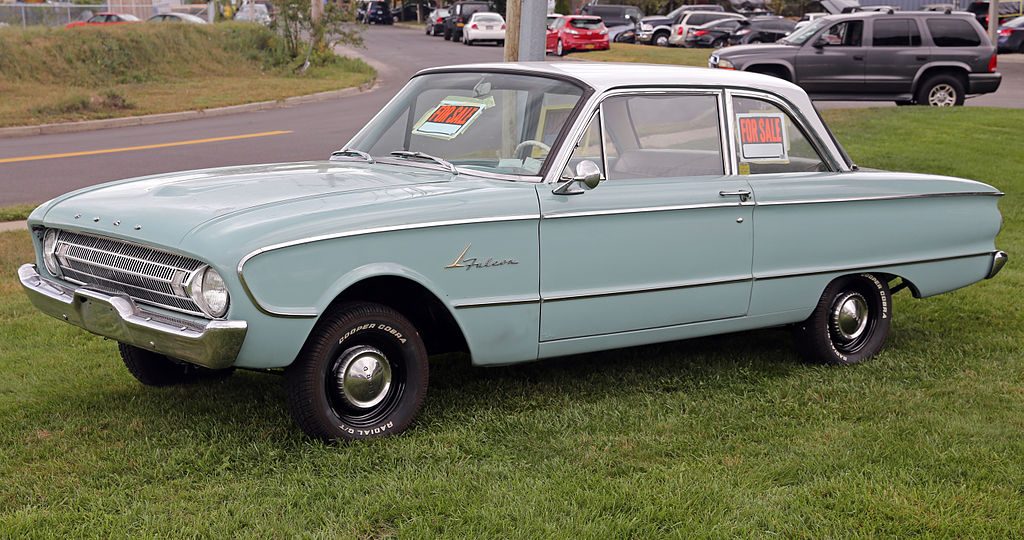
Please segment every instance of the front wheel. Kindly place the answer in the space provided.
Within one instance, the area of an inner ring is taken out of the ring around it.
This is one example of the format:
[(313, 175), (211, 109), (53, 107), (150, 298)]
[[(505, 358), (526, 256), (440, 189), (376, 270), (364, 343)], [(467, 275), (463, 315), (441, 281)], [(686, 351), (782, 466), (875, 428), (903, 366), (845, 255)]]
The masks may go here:
[(556, 56), (557, 56), (561, 57), (565, 55), (565, 51), (561, 40), (558, 40), (556, 44)]
[(930, 78), (921, 85), (915, 100), (919, 104), (940, 107), (963, 106), (965, 99), (964, 86), (960, 79), (952, 75), (940, 74)]
[(795, 327), (794, 337), (799, 352), (806, 361), (837, 365), (847, 365), (859, 363), (873, 357), (883, 348), (891, 327), (891, 297), (888, 284), (870, 273), (837, 278), (827, 286), (810, 317)]
[(664, 32), (660, 32), (655, 34), (652, 41), (656, 46), (665, 47), (669, 46), (669, 34)]
[(422, 406), (426, 393), (428, 381), (428, 362), (425, 347), (416, 329), (404, 316), (387, 306), (363, 302), (343, 304), (317, 325), (298, 359), (286, 369), (285, 378), (289, 411), (295, 421), (307, 435), (329, 442), (357, 440), (401, 433), (408, 427)]
[(176, 361), (164, 355), (122, 343), (118, 343), (119, 353), (126, 368), (142, 385), (158, 387), (192, 383), (204, 378), (211, 379), (225, 378), (233, 373), (233, 368), (215, 370)]

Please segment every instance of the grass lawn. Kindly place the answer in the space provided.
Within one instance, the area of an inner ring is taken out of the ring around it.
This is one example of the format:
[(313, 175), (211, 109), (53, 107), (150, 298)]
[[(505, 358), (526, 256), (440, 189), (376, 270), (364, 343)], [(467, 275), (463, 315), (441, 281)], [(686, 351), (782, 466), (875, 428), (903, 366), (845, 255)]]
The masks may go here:
[(25, 220), (31, 212), (37, 205), (22, 204), (20, 205), (14, 205), (0, 208), (0, 222)]
[[(435, 537), (547, 538), (750, 537), (817, 538), (938, 536), (945, 537), (1010, 537), (1024, 532), (1024, 317), (1018, 297), (1024, 274), (1015, 258), (995, 280), (922, 301), (898, 294), (890, 343), (883, 355), (864, 365), (841, 369), (802, 365), (795, 358), (787, 331), (776, 329), (588, 355), (510, 368), (474, 369), (461, 357), (438, 358), (432, 365), (431, 389), (418, 423), (403, 437), (330, 448), (304, 439), (288, 418), (278, 377), (240, 372), (225, 381), (162, 389), (142, 388), (122, 367), (114, 344), (38, 314), (21, 293), (14, 277), (17, 266), (31, 258), (26, 232), (0, 234), (0, 457), (0, 530), (3, 536), (124, 536), (283, 537), (304, 534), (332, 538)], [(1015, 257), (1024, 252), (1024, 153), (992, 150), (1020, 131), (1024, 110), (893, 108), (827, 112), (826, 117), (857, 162), (864, 166), (968, 176), (989, 182), (1008, 193), (1001, 203), (1006, 225), (997, 245)]]
[(708, 59), (714, 49), (695, 49), (668, 47), (660, 47), (638, 44), (612, 43), (610, 49), (606, 51), (588, 51), (584, 53), (572, 53), (571, 57), (589, 61), (624, 62), (685, 65), (707, 67)]
[(199, 27), (195, 25), (127, 25), (112, 28), (52, 29), (7, 29), (0, 36), (0, 127), (118, 117), (203, 109), (283, 98), (357, 86), (374, 80), (375, 70), (360, 60), (339, 57), (300, 74), (295, 71), (300, 61), (285, 57), (278, 36), (258, 25), (229, 23)]

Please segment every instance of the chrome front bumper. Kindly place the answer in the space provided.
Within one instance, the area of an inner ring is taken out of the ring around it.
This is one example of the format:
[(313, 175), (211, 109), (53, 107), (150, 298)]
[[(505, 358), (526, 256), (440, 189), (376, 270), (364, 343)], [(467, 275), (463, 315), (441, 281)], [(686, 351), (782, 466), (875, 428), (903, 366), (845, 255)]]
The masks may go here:
[(986, 277), (986, 279), (991, 279), (1004, 267), (1008, 259), (1008, 254), (1003, 251), (995, 251), (992, 255), (992, 259), (989, 272)]
[(217, 320), (200, 322), (172, 317), (145, 310), (128, 297), (88, 287), (70, 288), (40, 276), (34, 264), (24, 264), (18, 270), (20, 282), (34, 305), (45, 313), (91, 332), (120, 342), (163, 354), (184, 361), (213, 369), (229, 368), (234, 362), (241, 348), (247, 329), (246, 321), (227, 321)]

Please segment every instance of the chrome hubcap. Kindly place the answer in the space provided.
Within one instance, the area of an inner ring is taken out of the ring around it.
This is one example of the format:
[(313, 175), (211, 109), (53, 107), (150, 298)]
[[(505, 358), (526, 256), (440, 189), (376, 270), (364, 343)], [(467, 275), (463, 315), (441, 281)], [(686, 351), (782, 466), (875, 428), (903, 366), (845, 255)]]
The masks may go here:
[(860, 337), (867, 327), (869, 308), (866, 300), (860, 293), (847, 293), (839, 298), (834, 305), (832, 316), (832, 326), (836, 334), (845, 341), (853, 341)]
[(943, 107), (954, 106), (956, 101), (956, 90), (948, 84), (940, 84), (932, 88), (929, 94), (928, 99), (929, 105)]
[(384, 354), (378, 349), (368, 346), (356, 346), (344, 352), (335, 375), (335, 381), (339, 392), (347, 404), (357, 408), (364, 409), (371, 408), (383, 401), (387, 395), (392, 383), (392, 374), (391, 367)]

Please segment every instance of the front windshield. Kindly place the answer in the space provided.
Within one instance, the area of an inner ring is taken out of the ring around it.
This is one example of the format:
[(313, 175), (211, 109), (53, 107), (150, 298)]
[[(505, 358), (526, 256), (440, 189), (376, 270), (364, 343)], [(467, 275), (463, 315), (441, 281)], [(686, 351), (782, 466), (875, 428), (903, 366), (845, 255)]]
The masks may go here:
[(463, 172), (479, 171), (489, 173), (529, 176), (538, 175), (558, 137), (579, 103), (583, 93), (580, 87), (564, 81), (532, 75), (479, 73), (442, 73), (422, 75), (413, 79), (384, 110), (351, 141), (347, 148), (364, 152), (376, 158), (385, 158), (395, 151), (421, 152), (450, 162)]
[(794, 31), (794, 32), (778, 41), (780, 43), (794, 45), (802, 45), (806, 42), (820, 30), (833, 22), (828, 18), (819, 18)]

